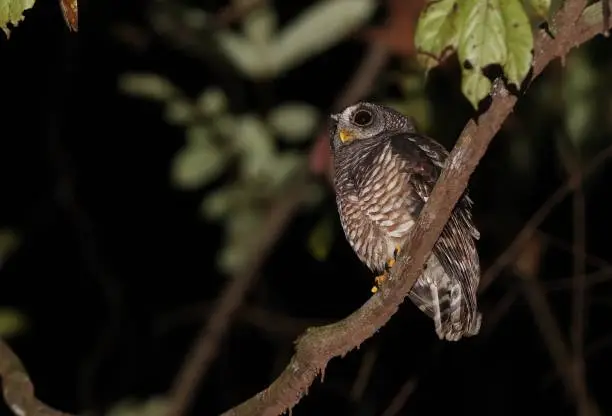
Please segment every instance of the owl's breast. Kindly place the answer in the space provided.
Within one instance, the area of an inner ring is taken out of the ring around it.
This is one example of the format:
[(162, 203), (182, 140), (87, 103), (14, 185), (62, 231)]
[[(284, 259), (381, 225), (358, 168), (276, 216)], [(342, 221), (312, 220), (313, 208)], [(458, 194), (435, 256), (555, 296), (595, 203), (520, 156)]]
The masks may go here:
[(410, 177), (402, 160), (393, 154), (389, 148), (385, 147), (373, 158), (371, 163), (354, 166), (353, 170), (345, 169), (337, 172), (336, 179), (337, 202), (342, 225), (347, 238), (359, 258), (373, 270), (381, 270), (388, 259), (392, 258), (396, 245), (402, 245), (414, 223), (418, 205), (409, 181)]

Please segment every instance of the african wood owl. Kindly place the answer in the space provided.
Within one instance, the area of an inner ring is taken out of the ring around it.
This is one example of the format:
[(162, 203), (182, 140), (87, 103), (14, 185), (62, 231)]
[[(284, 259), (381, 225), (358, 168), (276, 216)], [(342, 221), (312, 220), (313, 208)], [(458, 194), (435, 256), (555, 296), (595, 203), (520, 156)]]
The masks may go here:
[[(375, 272), (381, 274), (377, 281), (383, 280), (399, 251), (409, 237), (410, 231), (429, 196), (443, 168), (448, 152), (442, 145), (430, 138), (418, 133), (411, 119), (390, 108), (362, 101), (332, 115), (330, 128), (331, 146), (334, 157), (334, 181), (338, 209), (345, 236), (360, 260)], [(481, 324), (481, 316), (477, 304), (477, 292), (480, 276), (479, 259), (475, 244), (480, 235), (473, 222), (471, 212), (472, 202), (466, 191), (455, 207), (424, 266), (423, 272), (409, 293), (409, 297), (418, 308), (433, 319), (436, 333), (440, 339), (454, 341), (477, 334)]]

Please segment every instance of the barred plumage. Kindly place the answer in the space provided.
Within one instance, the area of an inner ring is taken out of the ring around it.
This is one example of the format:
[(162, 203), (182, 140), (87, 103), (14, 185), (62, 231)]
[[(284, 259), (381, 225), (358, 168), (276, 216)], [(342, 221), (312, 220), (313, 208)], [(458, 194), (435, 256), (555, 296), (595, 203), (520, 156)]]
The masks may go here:
[[(369, 103), (358, 103), (332, 116), (331, 145), (334, 155), (336, 198), (341, 221), (347, 239), (361, 261), (375, 272), (384, 272), (388, 260), (393, 259), (396, 248), (403, 246), (443, 167), (448, 154), (445, 148), (433, 140), (418, 133), (410, 119), (389, 108)], [(454, 340), (479, 333), (482, 315), (478, 312), (476, 295), (480, 274), (479, 260), (474, 241), (480, 237), (471, 217), (472, 202), (466, 192), (457, 204), (424, 267), (423, 273), (412, 288), (409, 297), (420, 309), (434, 320), (437, 335), (442, 339)]]

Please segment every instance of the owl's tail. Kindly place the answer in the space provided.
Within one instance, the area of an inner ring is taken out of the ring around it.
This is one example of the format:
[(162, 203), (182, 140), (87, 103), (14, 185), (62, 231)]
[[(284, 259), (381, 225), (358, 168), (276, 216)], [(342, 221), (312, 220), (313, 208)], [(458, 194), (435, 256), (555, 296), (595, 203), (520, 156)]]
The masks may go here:
[(426, 314), (433, 319), (437, 335), (440, 339), (450, 341), (457, 341), (464, 337), (468, 337), (478, 334), (481, 326), (482, 316), (475, 308), (470, 308), (462, 292), (460, 283), (443, 272), (442, 268), (435, 265), (431, 265), (417, 281), (409, 294), (409, 298)]

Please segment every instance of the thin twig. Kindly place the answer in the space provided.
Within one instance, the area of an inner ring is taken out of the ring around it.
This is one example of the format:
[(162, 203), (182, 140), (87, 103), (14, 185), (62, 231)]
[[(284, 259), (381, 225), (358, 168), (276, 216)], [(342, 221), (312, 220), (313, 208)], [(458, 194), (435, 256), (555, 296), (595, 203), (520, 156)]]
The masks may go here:
[(495, 308), (488, 312), (487, 315), (486, 325), (482, 329), (481, 335), (486, 336), (492, 333), (496, 328), (499, 324), (503, 318), (510, 310), (512, 306), (517, 299), (518, 298), (518, 294), (516, 290), (508, 290), (504, 295), (499, 301), (495, 303)]
[(242, 18), (258, 7), (262, 4), (268, 0), (249, 0), (245, 1), (235, 2), (218, 12), (214, 20), (214, 24), (218, 26), (227, 26)]
[(378, 348), (374, 347), (369, 349), (364, 353), (358, 373), (350, 392), (350, 397), (352, 401), (356, 402), (360, 401), (366, 389), (375, 366), (379, 352)]
[(399, 414), (412, 394), (413, 394), (417, 387), (418, 383), (418, 378), (415, 376), (407, 380), (402, 386), (387, 408), (383, 413), (382, 416), (395, 416)]
[[(574, 246), (566, 241), (560, 238), (544, 232), (539, 230), (537, 233), (548, 245), (556, 247), (556, 248), (570, 252), (574, 254), (575, 250)], [(602, 269), (612, 269), (612, 263), (600, 257), (588, 252), (585, 252), (585, 260), (588, 265)]]
[(568, 179), (566, 183), (555, 191), (548, 199), (533, 215), (530, 219), (523, 227), (512, 242), (483, 274), (478, 292), (483, 293), (500, 273), (514, 261), (525, 245), (533, 236), (537, 232), (539, 227), (555, 207), (560, 203), (578, 186), (578, 182), (591, 174), (603, 164), (608, 158), (612, 156), (612, 146), (609, 146), (592, 159), (584, 169), (580, 175), (574, 175)]
[(249, 289), (255, 281), (260, 269), (272, 248), (295, 212), (301, 205), (305, 196), (302, 189), (298, 189), (291, 195), (286, 195), (273, 207), (261, 229), (267, 231), (262, 236), (251, 255), (251, 262), (242, 272), (230, 279), (226, 288), (217, 301), (207, 323), (196, 338), (175, 380), (170, 393), (171, 401), (171, 407), (168, 414), (177, 416), (183, 414), (191, 404), (192, 399), (201, 379), (204, 377), (216, 355), (220, 344), (234, 316), (235, 311), (240, 307)]
[(610, 0), (602, 0), (602, 4), (603, 24), (603, 33), (605, 37), (609, 36), (610, 18), (611, 13), (610, 8)]
[(579, 415), (584, 416), (595, 416), (601, 414), (596, 404), (591, 398), (587, 388), (584, 376), (576, 373), (575, 361), (566, 346), (561, 332), (544, 294), (544, 290), (541, 286), (539, 281), (535, 278), (527, 277), (523, 279), (523, 292), (532, 310), (535, 321), (538, 326), (544, 342), (559, 374), (564, 382), (565, 387), (569, 395), (574, 398), (577, 406)]
[[(274, 336), (293, 337), (299, 335), (302, 331), (311, 326), (322, 325), (328, 324), (330, 320), (296, 318), (255, 305), (242, 305), (238, 311), (235, 319), (257, 328), (264, 332)], [(200, 323), (206, 319), (212, 312), (215, 305), (211, 302), (201, 302), (196, 304), (183, 307), (178, 310), (158, 319), (154, 329), (156, 334), (160, 336), (164, 335), (176, 327), (182, 325)]]
[(582, 183), (582, 169), (580, 165), (579, 156), (575, 156), (579, 149), (567, 147), (561, 143), (561, 158), (569, 175), (579, 177), (572, 199), (573, 211), (573, 233), (574, 245), (572, 291), (572, 301), (571, 334), (570, 338), (576, 367), (576, 374), (584, 377), (584, 335), (587, 315), (586, 296), (586, 240), (585, 199)]
[(2, 380), (2, 386), (4, 399), (15, 415), (40, 416), (72, 416), (71, 414), (65, 413), (52, 408), (38, 400), (34, 395), (34, 387), (30, 379), (28, 374), (20, 360), (6, 343), (0, 339), (0, 373)]
[[(475, 122), (470, 120), (452, 151), (440, 177), (411, 232), (411, 237), (402, 249), (400, 256), (391, 271), (388, 282), (360, 308), (346, 318), (334, 324), (310, 329), (298, 339), (295, 354), (286, 368), (270, 386), (243, 403), (225, 412), (225, 416), (252, 415), (275, 416), (293, 408), (306, 393), (309, 387), (318, 375), (323, 373), (329, 361), (334, 357), (343, 356), (372, 336), (386, 323), (397, 310), (421, 272), (423, 263), (431, 251), (458, 200), (466, 188), (470, 176), (487, 149), (490, 142), (512, 110), (517, 100), (498, 81), (494, 84), (490, 108)], [(554, 40), (540, 33), (535, 45), (533, 77), (538, 76), (549, 62), (568, 53), (571, 49), (596, 35), (601, 27), (601, 8), (596, 5), (600, 17), (592, 22), (593, 12), (580, 16), (583, 8), (583, 0), (568, 0), (555, 17), (559, 33)]]
[(544, 288), (537, 278), (539, 268), (532, 270), (518, 270), (524, 281), (522, 285), (523, 292), (532, 311), (533, 317), (539, 328), (541, 335), (558, 372), (561, 376), (568, 394), (574, 398), (579, 415), (586, 416), (600, 414), (596, 404), (590, 397), (584, 372), (584, 360), (582, 350), (582, 339), (584, 323), (584, 302), (586, 258), (586, 244), (584, 232), (585, 225), (584, 216), (584, 197), (581, 190), (582, 172), (577, 161), (563, 143), (560, 144), (561, 158), (564, 163), (569, 177), (576, 179), (575, 191), (573, 200), (574, 206), (573, 226), (574, 232), (574, 248), (572, 285), (579, 293), (574, 293), (573, 302), (572, 332), (571, 336), (574, 355), (570, 353), (546, 297)]
[[(585, 288), (612, 281), (612, 266), (592, 273), (584, 274)], [(571, 289), (575, 286), (575, 276), (565, 278), (557, 279), (550, 281), (544, 282), (543, 286), (546, 291), (555, 291)]]
[(384, 45), (374, 44), (368, 48), (364, 57), (358, 67), (355, 73), (345, 88), (344, 92), (334, 101), (333, 110), (337, 111), (363, 98), (372, 88), (376, 79), (388, 61), (390, 55), (388, 50)]

